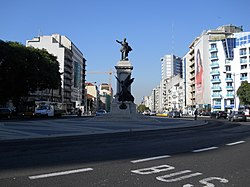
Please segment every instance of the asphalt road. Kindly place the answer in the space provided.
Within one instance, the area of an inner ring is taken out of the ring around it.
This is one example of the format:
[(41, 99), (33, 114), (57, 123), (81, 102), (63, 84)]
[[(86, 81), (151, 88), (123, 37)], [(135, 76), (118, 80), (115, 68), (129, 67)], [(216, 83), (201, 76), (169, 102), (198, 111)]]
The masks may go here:
[(112, 134), (94, 135), (53, 139), (3, 143), (0, 146), (0, 186), (14, 186), (18, 187), (27, 186), (117, 186), (179, 186), (183, 187), (200, 186), (237, 186), (242, 187), (249, 186), (250, 182), (249, 173), (250, 175), (250, 126), (237, 123), (228, 122), (223, 120), (209, 120), (209, 124), (202, 127), (153, 131), (120, 133)]

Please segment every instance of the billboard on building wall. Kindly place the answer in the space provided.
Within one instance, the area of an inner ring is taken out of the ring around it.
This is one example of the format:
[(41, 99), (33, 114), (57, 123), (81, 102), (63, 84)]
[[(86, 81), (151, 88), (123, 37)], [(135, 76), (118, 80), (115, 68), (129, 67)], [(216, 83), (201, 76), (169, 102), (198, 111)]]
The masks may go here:
[(199, 104), (203, 103), (204, 85), (204, 70), (203, 57), (202, 53), (203, 51), (198, 48), (195, 51), (195, 96), (197, 104)]

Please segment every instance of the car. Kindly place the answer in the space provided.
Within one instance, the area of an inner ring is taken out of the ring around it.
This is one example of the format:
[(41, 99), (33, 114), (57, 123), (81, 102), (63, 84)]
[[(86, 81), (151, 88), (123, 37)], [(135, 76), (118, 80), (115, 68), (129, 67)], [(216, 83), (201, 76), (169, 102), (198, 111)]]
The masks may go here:
[(180, 118), (181, 116), (180, 117), (180, 112), (176, 111), (172, 111), (170, 112), (169, 113), (169, 117), (174, 118)]
[(156, 116), (165, 117), (167, 117), (169, 113), (167, 112), (163, 112), (161, 113), (157, 113)]
[(201, 116), (211, 116), (211, 112), (207, 111), (202, 111), (202, 112), (198, 114)]
[(227, 117), (227, 113), (224, 111), (213, 111), (212, 113), (211, 111), (210, 118), (216, 118), (217, 119), (222, 118), (226, 119)]
[(148, 110), (146, 110), (141, 114), (146, 115), (150, 115), (150, 111)]
[(107, 112), (107, 111), (103, 109), (98, 109), (100, 110), (96, 111), (96, 116), (101, 116), (108, 113)]
[(243, 111), (232, 111), (228, 116), (228, 121), (233, 121), (231, 122), (236, 121), (242, 121), (246, 122), (247, 120), (246, 116)]
[(149, 115), (152, 116), (156, 116), (156, 111), (151, 111)]
[(6, 118), (10, 119), (12, 117), (12, 113), (11, 109), (7, 108), (0, 108), (0, 118)]

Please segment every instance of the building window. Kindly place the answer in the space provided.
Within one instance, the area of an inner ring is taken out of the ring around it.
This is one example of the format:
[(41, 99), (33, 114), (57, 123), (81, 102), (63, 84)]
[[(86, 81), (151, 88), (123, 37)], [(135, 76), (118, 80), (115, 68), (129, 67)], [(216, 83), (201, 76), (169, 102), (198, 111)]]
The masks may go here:
[(74, 87), (76, 88), (80, 88), (81, 80), (81, 67), (79, 63), (75, 61), (74, 62)]
[(240, 59), (240, 63), (247, 63), (247, 58), (245, 57), (241, 57)]
[(247, 77), (247, 73), (241, 73), (241, 78), (246, 77)]
[(231, 74), (226, 74), (226, 78), (231, 78)]
[(211, 58), (219, 58), (217, 56), (217, 52), (212, 52), (211, 54)]
[(247, 69), (247, 65), (241, 65), (241, 69)]
[(241, 50), (240, 48), (240, 55), (246, 55), (247, 53), (247, 52), (246, 48), (242, 48)]
[(226, 71), (231, 71), (231, 66), (226, 66)]
[(232, 82), (227, 82), (227, 86), (232, 86)]
[(217, 47), (216, 43), (212, 43), (211, 45), (211, 49), (217, 49)]

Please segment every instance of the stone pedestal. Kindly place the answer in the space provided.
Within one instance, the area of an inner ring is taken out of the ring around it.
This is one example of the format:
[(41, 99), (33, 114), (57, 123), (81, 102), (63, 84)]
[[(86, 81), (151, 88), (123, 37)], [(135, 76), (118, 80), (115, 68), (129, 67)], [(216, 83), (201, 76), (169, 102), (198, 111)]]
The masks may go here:
[[(115, 97), (114, 95), (115, 99), (112, 101), (110, 114), (113, 115), (122, 117), (123, 116), (129, 116), (136, 115), (136, 106), (133, 102), (129, 101), (119, 102), (118, 99), (118, 93), (120, 93), (122, 89), (120, 84), (117, 80), (117, 87)], [(119, 61), (116, 66), (115, 65), (118, 80), (123, 81), (129, 76), (130, 77), (131, 77), (131, 73), (133, 69), (133, 67), (129, 60), (122, 60), (124, 61)], [(129, 92), (131, 92), (131, 85), (128, 89)]]
[[(133, 69), (133, 67), (129, 60), (125, 61), (119, 61), (115, 67), (116, 69), (117, 77), (120, 81), (124, 81), (127, 77), (129, 75), (130, 77)], [(120, 93), (121, 91), (121, 87), (118, 81), (117, 82), (117, 87), (116, 94)], [(131, 86), (127, 89), (131, 92)]]

